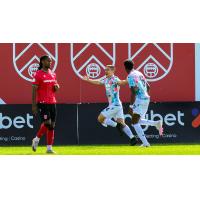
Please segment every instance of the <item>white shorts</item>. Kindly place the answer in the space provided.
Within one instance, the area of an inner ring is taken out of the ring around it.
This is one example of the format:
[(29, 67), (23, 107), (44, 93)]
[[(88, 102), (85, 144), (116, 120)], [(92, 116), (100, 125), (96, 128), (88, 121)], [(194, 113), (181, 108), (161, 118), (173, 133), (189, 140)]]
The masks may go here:
[(136, 99), (135, 103), (133, 105), (133, 113), (139, 114), (141, 117), (141, 118), (145, 118), (146, 113), (147, 113), (150, 101), (150, 99), (143, 100), (139, 99)]
[(120, 104), (119, 106), (114, 105), (110, 105), (102, 111), (101, 114), (105, 117), (110, 119), (113, 118), (116, 120), (117, 119), (124, 119), (124, 115), (123, 108)]

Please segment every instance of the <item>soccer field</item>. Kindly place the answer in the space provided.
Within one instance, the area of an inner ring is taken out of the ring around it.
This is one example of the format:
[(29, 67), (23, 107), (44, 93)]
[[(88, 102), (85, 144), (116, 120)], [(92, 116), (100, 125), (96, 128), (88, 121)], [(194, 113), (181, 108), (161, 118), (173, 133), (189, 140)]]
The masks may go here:
[[(139, 146), (117, 145), (100, 145), (80, 146), (54, 146), (54, 150), (56, 151), (56, 155), (200, 155), (200, 146), (199, 144), (187, 145), (175, 145), (168, 144), (164, 145), (152, 145), (152, 146), (148, 148), (144, 148)], [(37, 152), (33, 152), (31, 148), (32, 147), (0, 147), (0, 154), (3, 155), (47, 155), (46, 152), (46, 148), (45, 146), (42, 146), (38, 147)]]

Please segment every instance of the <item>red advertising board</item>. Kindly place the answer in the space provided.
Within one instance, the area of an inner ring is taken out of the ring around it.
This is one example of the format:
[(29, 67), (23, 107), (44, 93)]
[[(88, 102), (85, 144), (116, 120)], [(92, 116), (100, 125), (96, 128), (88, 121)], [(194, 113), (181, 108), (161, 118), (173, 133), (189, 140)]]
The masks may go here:
[[(37, 69), (40, 55), (49, 54), (52, 58), (52, 69), (56, 72), (58, 81), (60, 84), (61, 88), (57, 95), (58, 103), (77, 103), (106, 102), (105, 92), (103, 87), (89, 84), (81, 81), (81, 77), (86, 74), (93, 79), (98, 79), (104, 77), (104, 67), (108, 64), (112, 64), (116, 66), (116, 74), (121, 79), (125, 79), (127, 75), (123, 66), (123, 61), (128, 58), (132, 59), (135, 64), (135, 68), (141, 71), (147, 78), (151, 86), (151, 101), (163, 102), (174, 101), (195, 101), (195, 44), (145, 43), (146, 44), (137, 43), (128, 44), (126, 43), (87, 43), (83, 44), (77, 43), (70, 44), (66, 43), (55, 44), (51, 43), (47, 44), (39, 43), (28, 44), (10, 43), (8, 44), (0, 44), (0, 98), (8, 104), (20, 104), (31, 103), (31, 87), (32, 75)], [(130, 94), (128, 85), (121, 88), (121, 98), (123, 102), (128, 102)]]

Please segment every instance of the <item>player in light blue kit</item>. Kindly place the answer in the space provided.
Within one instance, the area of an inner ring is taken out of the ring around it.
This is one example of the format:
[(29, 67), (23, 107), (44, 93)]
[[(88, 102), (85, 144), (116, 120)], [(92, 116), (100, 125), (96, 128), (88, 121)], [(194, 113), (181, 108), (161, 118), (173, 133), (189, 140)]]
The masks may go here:
[[(106, 95), (108, 99), (109, 105), (109, 106), (102, 111), (98, 116), (98, 120), (102, 125), (106, 127), (108, 126), (115, 127), (120, 131), (126, 134), (130, 139), (130, 145), (135, 145), (137, 142), (137, 140), (132, 133), (129, 127), (125, 124), (122, 103), (121, 103), (119, 95), (120, 85), (124, 85), (128, 82), (126, 80), (124, 81), (120, 80), (117, 76), (114, 75), (115, 69), (115, 67), (111, 65), (107, 65), (105, 69), (105, 73), (106, 77), (102, 80), (91, 80), (86, 76), (82, 79), (90, 83), (97, 85), (104, 85), (106, 90)], [(114, 122), (112, 118), (116, 120)]]
[(132, 117), (132, 125), (135, 129), (136, 133), (143, 143), (142, 146), (147, 147), (151, 146), (150, 145), (146, 138), (143, 130), (141, 126), (142, 125), (146, 125), (155, 126), (158, 130), (160, 135), (162, 135), (163, 131), (162, 125), (163, 123), (161, 120), (157, 121), (149, 120), (145, 119), (146, 112), (147, 112), (150, 100), (150, 97), (148, 93), (150, 88), (150, 87), (144, 76), (140, 71), (134, 70), (133, 65), (134, 65), (132, 61), (130, 60), (125, 60), (124, 63), (125, 69), (128, 74), (127, 80), (131, 91), (130, 113)]

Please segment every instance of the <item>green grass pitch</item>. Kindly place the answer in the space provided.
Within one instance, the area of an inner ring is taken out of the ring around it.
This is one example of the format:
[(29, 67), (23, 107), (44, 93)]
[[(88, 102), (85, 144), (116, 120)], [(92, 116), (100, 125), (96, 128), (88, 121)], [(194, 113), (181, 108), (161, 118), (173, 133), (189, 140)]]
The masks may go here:
[[(151, 147), (147, 148), (142, 147), (138, 146), (118, 145), (90, 145), (84, 146), (86, 145), (78, 146), (54, 146), (54, 151), (56, 151), (56, 155), (200, 155), (200, 144), (186, 145), (182, 145), (166, 144), (164, 145), (152, 145)], [(37, 150), (37, 152), (33, 152), (31, 148), (32, 147), (0, 147), (0, 155), (47, 155), (46, 152), (46, 147), (44, 146), (39, 146)]]

